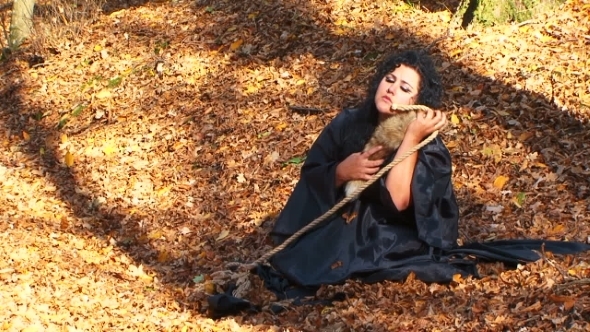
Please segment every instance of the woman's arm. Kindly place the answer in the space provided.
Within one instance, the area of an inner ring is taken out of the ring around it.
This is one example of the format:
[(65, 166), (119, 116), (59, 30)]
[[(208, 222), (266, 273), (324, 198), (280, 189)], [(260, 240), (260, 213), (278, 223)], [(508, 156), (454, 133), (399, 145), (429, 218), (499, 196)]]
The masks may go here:
[[(417, 151), (406, 158), (390, 170), (387, 176), (385, 183), (394, 204), (399, 211), (403, 211), (410, 206), (412, 201), (411, 190), (411, 185), (418, 156)], [(427, 136), (433, 132), (444, 127), (447, 121), (445, 115), (440, 111), (429, 111), (424, 114), (419, 113), (416, 119), (409, 125), (403, 140), (396, 153), (395, 157), (401, 156), (418, 144)]]
[[(418, 158), (418, 153), (414, 152), (390, 170), (386, 178), (386, 186), (391, 196), (391, 198), (398, 211), (402, 211), (409, 207), (411, 202), (411, 191), (410, 189), (415, 166)], [(405, 139), (405, 137), (396, 153), (395, 157), (401, 156), (418, 144), (420, 141), (412, 139)]]

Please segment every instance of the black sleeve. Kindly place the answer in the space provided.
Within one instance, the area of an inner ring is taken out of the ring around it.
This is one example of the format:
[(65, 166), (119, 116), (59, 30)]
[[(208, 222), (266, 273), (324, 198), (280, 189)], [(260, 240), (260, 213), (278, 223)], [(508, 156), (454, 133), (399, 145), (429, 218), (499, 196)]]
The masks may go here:
[[(450, 153), (438, 137), (417, 152), (419, 153), (411, 184), (413, 216), (418, 229), (420, 239), (432, 246), (438, 248), (450, 248), (455, 246), (458, 235), (458, 207), (451, 181), (452, 167)], [(368, 188), (380, 192), (377, 196), (382, 204), (394, 214), (399, 212), (393, 202), (389, 191), (386, 186), (387, 171), (377, 183)], [(394, 158), (394, 154), (384, 163), (389, 164)]]
[(412, 194), (415, 217), (420, 239), (435, 248), (449, 249), (455, 247), (458, 236), (458, 230), (459, 210), (452, 183), (452, 166), (450, 153), (440, 138), (438, 136), (434, 141), (428, 144), (419, 151), (419, 156), (412, 182)]
[(350, 117), (349, 111), (343, 111), (336, 116), (322, 131), (308, 152), (306, 160), (302, 166), (300, 178), (286, 204), (276, 220), (271, 234), (275, 242), (281, 242), (294, 233), (334, 206), (342, 195), (342, 189), (336, 187), (336, 167), (340, 161), (338, 160), (339, 150), (342, 145), (342, 134)]

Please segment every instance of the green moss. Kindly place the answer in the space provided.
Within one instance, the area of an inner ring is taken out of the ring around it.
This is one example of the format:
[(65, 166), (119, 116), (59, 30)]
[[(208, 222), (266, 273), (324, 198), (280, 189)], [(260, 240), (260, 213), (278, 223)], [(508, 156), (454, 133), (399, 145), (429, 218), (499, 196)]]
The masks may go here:
[(498, 23), (503, 23), (508, 22), (512, 11), (511, 4), (512, 0), (480, 0), (478, 5), (474, 12), (474, 18), (475, 22), (485, 26), (489, 26)]
[(478, 25), (488, 26), (513, 22), (522, 22), (533, 18), (540, 13), (551, 10), (566, 0), (463, 0), (457, 14), (463, 18), (463, 26), (474, 23)]

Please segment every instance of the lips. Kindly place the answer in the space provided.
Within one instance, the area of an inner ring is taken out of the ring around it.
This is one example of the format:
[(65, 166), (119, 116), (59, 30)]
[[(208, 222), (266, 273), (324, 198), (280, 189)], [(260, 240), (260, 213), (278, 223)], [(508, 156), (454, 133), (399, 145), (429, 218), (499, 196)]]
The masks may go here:
[(383, 96), (382, 99), (391, 104), (392, 103), (391, 99), (387, 96)]

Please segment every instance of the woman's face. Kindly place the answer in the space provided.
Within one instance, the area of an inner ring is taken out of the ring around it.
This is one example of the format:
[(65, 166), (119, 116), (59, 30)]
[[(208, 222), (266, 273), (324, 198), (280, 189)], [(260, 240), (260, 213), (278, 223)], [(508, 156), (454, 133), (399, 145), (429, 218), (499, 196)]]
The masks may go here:
[(417, 71), (412, 68), (402, 64), (394, 70), (386, 75), (381, 81), (377, 89), (375, 96), (375, 104), (381, 118), (395, 114), (390, 108), (392, 104), (407, 105), (414, 104), (417, 98), (419, 92), (420, 76)]

